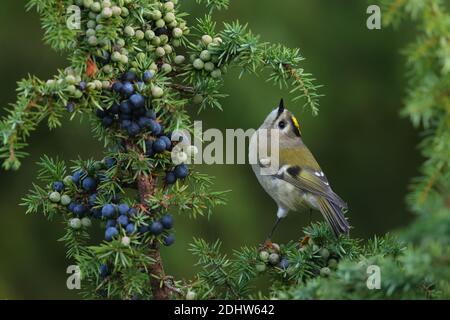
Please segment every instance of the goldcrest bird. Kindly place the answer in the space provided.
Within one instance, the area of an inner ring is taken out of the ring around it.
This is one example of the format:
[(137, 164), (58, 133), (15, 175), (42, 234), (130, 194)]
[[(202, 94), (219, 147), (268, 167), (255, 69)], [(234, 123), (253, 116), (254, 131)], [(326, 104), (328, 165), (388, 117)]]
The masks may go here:
[[(347, 205), (332, 189), (325, 175), (314, 157), (303, 141), (298, 121), (285, 107), (282, 99), (278, 108), (274, 109), (267, 117), (261, 126), (251, 138), (249, 150), (250, 159), (256, 159), (251, 164), (257, 178), (264, 189), (278, 205), (277, 220), (267, 240), (270, 240), (281, 219), (285, 218), (289, 211), (298, 211), (307, 208), (319, 210), (332, 229), (333, 233), (338, 237), (342, 234), (348, 234), (350, 227), (344, 215)], [(269, 173), (264, 173), (263, 170), (273, 164), (272, 144), (274, 139), (278, 139), (278, 156), (276, 169)]]

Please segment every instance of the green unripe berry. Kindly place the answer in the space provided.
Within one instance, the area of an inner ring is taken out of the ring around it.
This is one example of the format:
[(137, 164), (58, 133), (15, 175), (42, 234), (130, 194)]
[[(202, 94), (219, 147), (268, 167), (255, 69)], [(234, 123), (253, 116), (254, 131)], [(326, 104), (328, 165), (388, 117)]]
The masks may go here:
[(179, 55), (175, 57), (174, 60), (175, 64), (179, 65), (185, 62), (186, 58), (182, 55)]
[(118, 6), (112, 6), (111, 11), (112, 9), (113, 16), (120, 16), (122, 12), (122, 9)]
[(94, 82), (88, 82), (87, 85), (87, 89), (90, 91), (92, 91), (96, 89), (96, 86)]
[(319, 252), (319, 253), (324, 260), (325, 258), (325, 260), (329, 258), (330, 254), (329, 250), (325, 248), (322, 248)]
[(55, 192), (52, 192), (49, 196), (50, 201), (54, 203), (56, 203), (60, 202), (61, 198), (61, 196), (59, 192), (53, 191)]
[(173, 29), (177, 27), (178, 26), (178, 22), (175, 20), (171, 22), (166, 25), (171, 29)]
[(92, 36), (88, 37), (88, 44), (92, 46), (97, 46), (98, 44), (98, 40), (96, 36)]
[(164, 73), (168, 73), (172, 72), (172, 66), (170, 64), (166, 63), (164, 63), (161, 68), (161, 69)]
[(69, 186), (72, 185), (73, 181), (72, 183), (72, 176), (68, 175), (70, 176), (66, 176), (63, 180), (63, 182), (65, 186)]
[(207, 46), (211, 43), (212, 43), (213, 40), (211, 36), (207, 35), (203, 35), (201, 39), (202, 43), (206, 46)]
[(161, 38), (156, 36), (152, 39), (152, 44), (155, 46), (159, 46), (161, 43)]
[(121, 38), (118, 38), (116, 42), (117, 46), (121, 47), (121, 48), (125, 46), (125, 40)]
[(83, 92), (79, 90), (76, 90), (73, 94), (74, 98), (79, 99), (83, 96)]
[(259, 255), (260, 259), (264, 262), (268, 262), (269, 258), (269, 254), (270, 255), (267, 251), (261, 251)]
[(193, 67), (198, 70), (202, 70), (204, 67), (204, 62), (200, 59), (195, 59), (193, 63)]
[(176, 18), (174, 14), (175, 13), (169, 12), (164, 16), (164, 20), (166, 23), (170, 23), (174, 21), (175, 21)]
[(127, 55), (121, 55), (120, 62), (120, 63), (125, 64), (127, 64), (129, 61), (129, 59)]
[(66, 76), (65, 80), (68, 84), (73, 85), (77, 83), (76, 77), (73, 75), (70, 74)]
[(71, 199), (70, 196), (66, 195), (62, 195), (60, 201), (62, 205), (66, 206), (70, 204), (71, 203)]
[(108, 89), (110, 86), (110, 82), (106, 80), (102, 81), (102, 88), (104, 89)]
[(94, 2), (90, 7), (90, 9), (91, 11), (96, 13), (100, 13), (102, 9), (101, 6), (102, 5), (98, 2)]
[(111, 74), (114, 70), (114, 68), (110, 65), (109, 64), (104, 66), (103, 66), (102, 70), (107, 74)]
[(92, 29), (88, 29), (87, 31), (86, 29), (86, 36), (88, 37), (95, 36), (96, 34), (96, 30)]
[(90, 20), (86, 23), (88, 24), (86, 25), (88, 29), (93, 29), (95, 28), (97, 24), (96, 25), (96, 21), (92, 20)]
[(166, 53), (163, 47), (158, 47), (157, 49), (156, 47), (155, 53), (157, 57), (161, 57), (165, 56)]
[(83, 4), (85, 8), (90, 8), (94, 2), (93, 0), (83, 0)]
[(141, 52), (137, 54), (136, 57), (138, 60), (142, 60), (146, 59), (146, 54), (143, 52)]
[(167, 44), (162, 48), (164, 48), (166, 55), (168, 55), (172, 53), (173, 52), (173, 48), (169, 45)]
[(163, 6), (166, 11), (173, 11), (175, 7), (174, 3), (171, 1), (169, 1), (165, 3), (164, 4)]
[(165, 25), (165, 21), (162, 19), (160, 19), (156, 21), (155, 24), (157, 28), (163, 28)]
[(210, 72), (214, 70), (215, 69), (215, 65), (211, 62), (207, 62), (206, 64), (205, 62), (204, 69), (209, 72)]
[(135, 34), (135, 36), (137, 40), (141, 40), (144, 39), (145, 35), (145, 33), (141, 30), (137, 30)]
[(102, 8), (111, 7), (111, 5), (112, 5), (110, 0), (103, 0), (101, 4)]
[(176, 38), (181, 38), (183, 34), (183, 33), (182, 29), (178, 28), (174, 28), (172, 32), (173, 37)]
[(101, 81), (99, 80), (94, 80), (94, 83), (97, 90), (101, 90), (103, 87), (103, 85)]
[(272, 243), (272, 247), (274, 251), (275, 249), (275, 252), (280, 252), (280, 246), (276, 243)]
[(152, 40), (155, 36), (155, 35), (154, 31), (153, 31), (149, 29), (149, 31), (148, 29), (145, 33), (145, 38), (148, 40)]
[(64, 73), (67, 75), (71, 75), (75, 76), (75, 72), (72, 67), (68, 67), (64, 69)]
[(222, 74), (221, 70), (220, 69), (216, 69), (211, 72), (211, 77), (216, 79), (221, 78)]
[(269, 262), (273, 265), (275, 265), (279, 263), (280, 258), (278, 254), (277, 253), (273, 253), (269, 255)]
[(107, 19), (112, 17), (113, 16), (113, 12), (111, 8), (110, 7), (107, 7), (103, 8), (103, 9), (101, 14), (103, 18), (107, 18)]
[(81, 227), (81, 220), (78, 218), (74, 218), (69, 221), (69, 226), (74, 229), (80, 229)]
[(91, 227), (92, 223), (90, 218), (86, 217), (85, 217), (81, 219), (81, 225), (86, 228)]
[(120, 53), (123, 54), (127, 55), (129, 53), (127, 49), (123, 47), (123, 48), (120, 49)]
[(105, 27), (101, 24), (98, 24), (95, 29), (97, 31), (98, 31), (104, 28)]
[(196, 94), (193, 98), (193, 103), (199, 105), (197, 104), (201, 104), (203, 102), (204, 98), (201, 94)]
[(163, 89), (158, 86), (153, 86), (151, 90), (152, 94), (153, 97), (156, 98), (161, 98), (164, 94), (164, 93)]
[(200, 54), (200, 59), (204, 61), (205, 62), (206, 62), (211, 60), (211, 53), (207, 50), (203, 50)]
[(133, 27), (129, 26), (126, 26), (124, 29), (125, 36), (126, 34), (129, 37), (133, 37), (135, 34), (135, 29), (134, 31)]
[(195, 300), (196, 298), (196, 293), (193, 291), (189, 290), (186, 295), (186, 300)]
[(213, 43), (210, 43), (210, 44), (206, 46), (209, 51), (213, 52), (217, 49), (217, 45)]
[(152, 63), (149, 68), (149, 69), (154, 71), (156, 73), (158, 70), (158, 65), (157, 67), (156, 63)]
[(320, 275), (323, 277), (328, 277), (331, 273), (331, 272), (330, 268), (326, 267), (324, 267), (320, 269)]
[(163, 45), (168, 43), (169, 39), (167, 35), (164, 34), (160, 36), (161, 44), (163, 44)]
[(66, 90), (71, 94), (74, 94), (77, 89), (76, 88), (74, 85), (71, 85), (67, 86)]
[(181, 40), (179, 39), (173, 39), (172, 42), (173, 47), (180, 47), (182, 44)]
[(336, 269), (338, 265), (338, 261), (337, 260), (332, 258), (333, 259), (329, 259), (328, 262), (328, 267), (332, 269)]
[(153, 10), (152, 16), (153, 20), (158, 20), (162, 18), (162, 14), (161, 11), (157, 10), (155, 10), (154, 12)]
[(121, 56), (120, 52), (115, 51), (115, 52), (112, 53), (111, 57), (112, 61), (119, 62), (121, 60)]
[(121, 7), (121, 12), (122, 10), (121, 16), (124, 17), (128, 17), (129, 13), (129, 12), (128, 8), (124, 7)]
[(92, 20), (96, 20), (97, 14), (93, 12), (89, 12), (88, 14), (88, 18)]
[(261, 273), (265, 271), (266, 269), (267, 268), (265, 263), (257, 263), (255, 267), (257, 272)]

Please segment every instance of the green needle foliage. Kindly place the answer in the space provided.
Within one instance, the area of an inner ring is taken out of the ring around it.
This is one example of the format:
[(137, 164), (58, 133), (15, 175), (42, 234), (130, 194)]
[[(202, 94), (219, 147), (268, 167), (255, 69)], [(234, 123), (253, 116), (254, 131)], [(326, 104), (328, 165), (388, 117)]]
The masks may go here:
[[(209, 9), (209, 14), (196, 20), (195, 26), (188, 26), (176, 0), (29, 0), (28, 9), (35, 9), (40, 13), (47, 43), (54, 49), (68, 54), (70, 65), (45, 82), (32, 76), (18, 83), (18, 98), (0, 123), (1, 141), (0, 155), (5, 169), (19, 169), (29, 137), (42, 121), (46, 121), (50, 130), (60, 126), (62, 117), (82, 117), (91, 122), (93, 134), (105, 144), (104, 159), (77, 159), (70, 164), (43, 155), (37, 181), (23, 202), (27, 213), (42, 213), (50, 220), (63, 221), (65, 233), (61, 240), (67, 248), (67, 257), (81, 268), (82, 290), (84, 298), (153, 299), (246, 299), (250, 298), (319, 299), (449, 298), (450, 190), (449, 178), (450, 146), (450, 75), (450, 17), (439, 0), (382, 1), (385, 25), (397, 25), (406, 18), (415, 20), (418, 31), (417, 41), (405, 50), (410, 80), (403, 114), (411, 118), (413, 124), (424, 127), (425, 135), (421, 148), (426, 159), (422, 169), (423, 176), (413, 182), (408, 203), (418, 217), (412, 225), (395, 236), (388, 235), (365, 242), (347, 237), (336, 239), (325, 224), (311, 224), (299, 239), (282, 245), (267, 243), (259, 248), (245, 247), (235, 251), (230, 258), (222, 253), (220, 240), (210, 243), (194, 238), (190, 251), (198, 258), (197, 273), (193, 280), (175, 279), (168, 274), (160, 255), (160, 247), (173, 241), (170, 225), (157, 232), (152, 228), (171, 212), (186, 214), (193, 218), (212, 215), (215, 206), (225, 204), (225, 192), (212, 190), (213, 178), (181, 165), (174, 167), (169, 150), (182, 141), (175, 141), (163, 152), (153, 150), (159, 136), (180, 129), (193, 130), (188, 110), (193, 107), (200, 112), (209, 108), (223, 108), (222, 75), (235, 66), (244, 74), (263, 75), (275, 85), (291, 91), (293, 100), (301, 100), (314, 115), (318, 112), (319, 87), (311, 74), (303, 70), (300, 50), (263, 42), (244, 25), (237, 22), (225, 23), (219, 30), (211, 14), (228, 7), (229, 0), (196, 0)], [(128, 82), (134, 92), (145, 98), (141, 110), (153, 121), (148, 129), (146, 121), (136, 129), (117, 122), (126, 91), (116, 88)], [(114, 232), (105, 234), (106, 241), (92, 240), (93, 228), (106, 228), (120, 211), (126, 212), (126, 223), (114, 223)], [(368, 267), (374, 265), (381, 269), (381, 289), (369, 290), (366, 284)], [(67, 8), (74, 4), (80, 8), (81, 28), (67, 28)], [(270, 278), (270, 287), (262, 292), (255, 289), (259, 277)], [(177, 181), (170, 181), (169, 176), (181, 167)]]

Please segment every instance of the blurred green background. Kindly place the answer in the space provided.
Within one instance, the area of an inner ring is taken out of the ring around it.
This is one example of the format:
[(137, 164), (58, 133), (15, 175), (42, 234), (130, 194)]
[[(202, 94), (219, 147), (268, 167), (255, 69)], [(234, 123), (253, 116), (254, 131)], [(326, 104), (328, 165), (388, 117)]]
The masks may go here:
[[(288, 108), (294, 111), (301, 124), (304, 139), (317, 158), (337, 193), (349, 203), (350, 211), (348, 215), (353, 226), (352, 236), (366, 238), (402, 227), (413, 218), (406, 210), (404, 199), (410, 178), (416, 175), (421, 159), (416, 147), (419, 137), (408, 121), (399, 116), (405, 84), (404, 63), (399, 51), (413, 36), (410, 27), (395, 31), (388, 29), (371, 31), (365, 28), (367, 2), (358, 0), (337, 1), (325, 0), (288, 0), (281, 2), (266, 0), (231, 1), (230, 10), (217, 13), (219, 21), (238, 19), (249, 23), (250, 28), (265, 41), (280, 42), (291, 47), (299, 47), (306, 58), (305, 69), (315, 75), (322, 87), (321, 109), (319, 117), (312, 117), (309, 111), (303, 111), (300, 103), (288, 103)], [(42, 215), (25, 216), (23, 207), (18, 205), (36, 177), (36, 161), (44, 154), (65, 159), (100, 157), (101, 145), (91, 137), (89, 125), (78, 121), (64, 123), (64, 127), (51, 132), (43, 126), (30, 140), (29, 156), (18, 173), (0, 171), (0, 209), (2, 228), (0, 235), (0, 299), (24, 299), (77, 298), (77, 292), (66, 290), (66, 268), (70, 263), (66, 260), (64, 246), (56, 241), (64, 233), (59, 222), (48, 223)], [(222, 239), (225, 252), (244, 245), (257, 245), (263, 240), (275, 220), (276, 206), (260, 187), (248, 165), (203, 166), (202, 170), (217, 177), (215, 190), (233, 190), (228, 196), (228, 205), (216, 209), (213, 218), (191, 221), (183, 217), (177, 217), (177, 244), (163, 252), (169, 273), (179, 277), (190, 277), (196, 270), (190, 266), (195, 262), (187, 249), (192, 237), (204, 237), (211, 240)], [(46, 79), (53, 75), (56, 69), (66, 66), (66, 60), (43, 44), (39, 18), (35, 12), (24, 12), (25, 0), (3, 0), (0, 15), (0, 86), (0, 106), (6, 106), (15, 100), (16, 82), (30, 73)], [(264, 77), (247, 77), (237, 80), (238, 70), (227, 73), (225, 91), (230, 96), (223, 100), (224, 111), (212, 110), (198, 116), (193, 111), (194, 119), (203, 119), (205, 127), (228, 128), (257, 128), (284, 93), (265, 81)], [(311, 221), (309, 212), (291, 214), (279, 228), (274, 238), (277, 243), (299, 238), (301, 229)], [(191, 19), (203, 13), (193, 0), (185, 0), (182, 7), (192, 13)], [(320, 213), (314, 213), (311, 220), (321, 219)]]

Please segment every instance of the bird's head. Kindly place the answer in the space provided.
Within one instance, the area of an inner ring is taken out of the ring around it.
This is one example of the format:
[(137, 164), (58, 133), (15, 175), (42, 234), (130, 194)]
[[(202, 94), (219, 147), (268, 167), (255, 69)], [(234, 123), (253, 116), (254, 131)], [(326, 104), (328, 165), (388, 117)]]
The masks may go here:
[(301, 137), (301, 133), (300, 128), (298, 121), (292, 113), (284, 107), (284, 103), (283, 99), (281, 99), (278, 107), (276, 108), (269, 114), (260, 128), (260, 129), (273, 130), (278, 130), (281, 137), (285, 137), (291, 139), (297, 139)]

